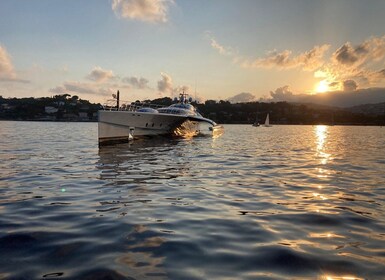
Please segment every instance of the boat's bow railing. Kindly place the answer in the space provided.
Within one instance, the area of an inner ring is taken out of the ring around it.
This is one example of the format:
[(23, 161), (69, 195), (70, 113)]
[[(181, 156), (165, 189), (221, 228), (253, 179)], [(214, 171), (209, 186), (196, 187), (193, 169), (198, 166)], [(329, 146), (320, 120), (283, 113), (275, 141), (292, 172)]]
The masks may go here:
[(121, 101), (120, 100), (121, 104), (117, 109), (116, 103), (116, 99), (109, 99), (111, 100), (107, 100), (105, 104), (103, 106), (102, 104), (103, 110), (112, 111), (132, 111), (134, 112), (138, 110), (143, 108), (147, 108), (158, 109), (164, 107), (164, 105), (154, 104), (143, 102), (137, 102)]

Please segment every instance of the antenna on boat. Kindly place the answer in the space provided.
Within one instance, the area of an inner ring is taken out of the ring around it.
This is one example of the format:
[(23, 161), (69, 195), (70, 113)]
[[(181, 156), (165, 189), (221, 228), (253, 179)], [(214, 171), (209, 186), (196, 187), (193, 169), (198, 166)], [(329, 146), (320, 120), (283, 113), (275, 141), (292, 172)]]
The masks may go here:
[(117, 111), (119, 110), (119, 107), (120, 93), (118, 89), (116, 97), (117, 101), (116, 103)]
[(184, 92), (186, 91), (183, 89), (182, 88), (182, 92), (178, 95), (180, 95), (180, 103), (187, 103), (188, 99), (187, 98), (188, 94)]

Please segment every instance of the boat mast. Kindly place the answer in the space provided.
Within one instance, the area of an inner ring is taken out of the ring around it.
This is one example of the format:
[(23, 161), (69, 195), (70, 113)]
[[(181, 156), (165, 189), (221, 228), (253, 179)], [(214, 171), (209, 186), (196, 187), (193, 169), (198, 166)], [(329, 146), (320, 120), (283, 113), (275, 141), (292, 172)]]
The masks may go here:
[(180, 95), (180, 103), (187, 103), (188, 99), (187, 98), (188, 94), (184, 92), (184, 91), (183, 89), (182, 93), (178, 94)]
[(120, 94), (118, 89), (117, 94), (116, 100), (117, 98), (116, 106), (117, 112), (119, 109), (119, 104)]

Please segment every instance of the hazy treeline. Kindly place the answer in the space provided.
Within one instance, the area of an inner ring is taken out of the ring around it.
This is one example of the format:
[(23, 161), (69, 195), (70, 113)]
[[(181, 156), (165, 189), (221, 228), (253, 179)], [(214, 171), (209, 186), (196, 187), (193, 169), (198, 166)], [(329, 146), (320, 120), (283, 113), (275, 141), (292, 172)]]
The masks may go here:
[[(82, 100), (77, 95), (72, 96), (68, 94), (64, 94), (62, 95), (56, 95), (52, 97), (32, 98), (4, 98), (0, 95), (0, 119), (7, 120), (59, 120), (57, 121), (66, 120), (74, 120), (72, 121), (80, 120), (79, 116), (82, 116), (82, 120), (97, 120), (96, 113), (102, 106), (99, 104), (93, 104), (86, 100)], [(47, 110), (51, 108), (51, 112)]]
[[(204, 103), (192, 103), (203, 116), (212, 119), (218, 123), (227, 124), (250, 124), (255, 122), (264, 123), (267, 114), (269, 113), (270, 117), (270, 123), (275, 124), (351, 124), (374, 125), (385, 125), (385, 103), (358, 106), (349, 108), (328, 107), (322, 105), (280, 102), (272, 103), (254, 102), (233, 104), (227, 101), (219, 100), (221, 101), (208, 100)], [(4, 98), (0, 96), (0, 119), (7, 120), (70, 120), (75, 121), (80, 119), (76, 117), (81, 115), (83, 121), (85, 116), (90, 120), (97, 121), (97, 111), (102, 108), (101, 104), (90, 103), (89, 101), (80, 99), (78, 96), (72, 96), (65, 94), (51, 97), (35, 98)], [(144, 101), (149, 103), (160, 104), (167, 106), (173, 103), (171, 98), (167, 97), (158, 99)], [(54, 108), (56, 112), (47, 112), (47, 107)]]

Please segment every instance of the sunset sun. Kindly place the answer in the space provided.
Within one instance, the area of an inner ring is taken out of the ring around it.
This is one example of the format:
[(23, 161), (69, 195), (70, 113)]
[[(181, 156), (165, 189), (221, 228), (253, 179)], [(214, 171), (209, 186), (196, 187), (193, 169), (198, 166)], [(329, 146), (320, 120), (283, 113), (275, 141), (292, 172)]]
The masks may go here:
[(315, 91), (318, 93), (323, 93), (328, 91), (329, 89), (328, 82), (325, 80), (321, 80), (323, 81), (320, 81), (316, 87)]

